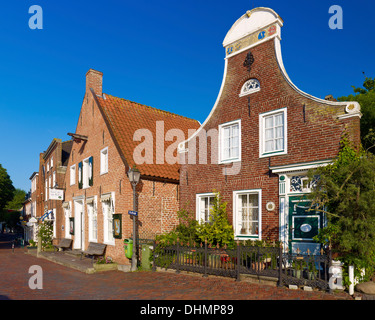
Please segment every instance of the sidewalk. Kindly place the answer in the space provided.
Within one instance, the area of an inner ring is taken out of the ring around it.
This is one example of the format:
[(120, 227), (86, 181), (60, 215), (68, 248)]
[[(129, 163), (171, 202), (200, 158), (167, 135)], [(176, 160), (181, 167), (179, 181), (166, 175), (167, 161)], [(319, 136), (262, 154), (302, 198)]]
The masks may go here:
[[(325, 292), (317, 291), (290, 290), (285, 287), (275, 287), (267, 285), (243, 281), (237, 282), (233, 279), (218, 277), (210, 277), (204, 278), (200, 275), (169, 272), (153, 272), (149, 271), (133, 272), (108, 271), (89, 274), (78, 269), (86, 270), (92, 268), (91, 259), (84, 259), (54, 252), (44, 253), (38, 258), (35, 254), (26, 254), (27, 248), (17, 248), (12, 252), (11, 243), (2, 243), (0, 238), (0, 300), (8, 299), (25, 300), (158, 300), (274, 300), (354, 300), (348, 294), (344, 293), (329, 294)], [(39, 265), (43, 271), (43, 290), (31, 290), (28, 284), (32, 276), (29, 272), (29, 268), (34, 265)], [(52, 262), (54, 258), (57, 262)]]
[(46, 259), (55, 263), (71, 268), (85, 273), (90, 274), (95, 272), (91, 258), (82, 257), (82, 261), (80, 255), (74, 255), (76, 254), (61, 251), (51, 252), (43, 252), (37, 253), (37, 249), (31, 249), (33, 250), (28, 250), (24, 253), (27, 253), (37, 257), (37, 258), (41, 258)]

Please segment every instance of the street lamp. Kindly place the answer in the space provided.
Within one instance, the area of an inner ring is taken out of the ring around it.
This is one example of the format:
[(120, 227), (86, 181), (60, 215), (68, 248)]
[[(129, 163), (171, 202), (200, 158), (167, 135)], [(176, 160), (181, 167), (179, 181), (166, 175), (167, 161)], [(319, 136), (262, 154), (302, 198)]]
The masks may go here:
[[(128, 173), (128, 177), (131, 184), (132, 184), (133, 190), (133, 210), (137, 212), (136, 193), (136, 186), (139, 182), (140, 178), (140, 171), (134, 166), (133, 168), (129, 169)], [(133, 249), (132, 256), (131, 271), (136, 271), (137, 269), (137, 256), (136, 235), (136, 230), (137, 216), (133, 215)]]

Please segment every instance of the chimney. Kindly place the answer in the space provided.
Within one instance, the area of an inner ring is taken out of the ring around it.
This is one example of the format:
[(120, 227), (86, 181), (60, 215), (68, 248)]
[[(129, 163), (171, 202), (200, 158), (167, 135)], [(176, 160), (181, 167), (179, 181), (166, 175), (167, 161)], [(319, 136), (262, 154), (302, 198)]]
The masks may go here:
[(93, 69), (89, 69), (89, 70), (86, 74), (86, 91), (87, 93), (90, 89), (91, 88), (94, 90), (95, 94), (102, 96), (102, 87), (103, 73), (99, 71)]
[(327, 95), (326, 97), (325, 95), (325, 100), (329, 101), (333, 101), (336, 102), (337, 100), (331, 95)]

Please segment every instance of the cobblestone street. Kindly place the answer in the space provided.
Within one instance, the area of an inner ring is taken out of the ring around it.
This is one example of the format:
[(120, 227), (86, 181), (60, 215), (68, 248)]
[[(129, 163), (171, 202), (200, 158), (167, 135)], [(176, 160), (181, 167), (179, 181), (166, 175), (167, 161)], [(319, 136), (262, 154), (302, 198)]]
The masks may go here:
[[(200, 275), (175, 274), (174, 272), (132, 272), (110, 271), (91, 274), (87, 274), (26, 253), (27, 249), (17, 248), (12, 253), (11, 242), (0, 237), (0, 300), (10, 299), (23, 300), (116, 300), (331, 300), (352, 299), (349, 295), (342, 293), (335, 295), (317, 291), (311, 292), (300, 290), (292, 290), (264, 285), (245, 282), (236, 282), (232, 279), (213, 277), (204, 278)], [(34, 275), (28, 272), (31, 265), (37, 265), (41, 267), (43, 272), (43, 289), (29, 289), (29, 278)]]

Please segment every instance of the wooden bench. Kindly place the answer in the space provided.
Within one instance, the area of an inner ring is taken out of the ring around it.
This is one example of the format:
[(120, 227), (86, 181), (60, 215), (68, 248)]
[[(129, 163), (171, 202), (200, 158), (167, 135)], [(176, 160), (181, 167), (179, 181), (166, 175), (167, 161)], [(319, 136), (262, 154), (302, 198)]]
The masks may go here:
[(81, 260), (84, 254), (92, 257), (92, 260), (94, 260), (94, 257), (103, 256), (104, 256), (106, 247), (108, 245), (100, 243), (89, 242), (89, 245), (87, 249), (81, 253)]
[(54, 249), (55, 249), (59, 250), (60, 248), (64, 251), (65, 249), (69, 249), (70, 248), (72, 243), (72, 239), (62, 238), (64, 239), (61, 239), (60, 243), (56, 245), (54, 245)]

